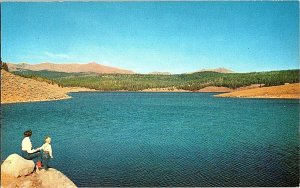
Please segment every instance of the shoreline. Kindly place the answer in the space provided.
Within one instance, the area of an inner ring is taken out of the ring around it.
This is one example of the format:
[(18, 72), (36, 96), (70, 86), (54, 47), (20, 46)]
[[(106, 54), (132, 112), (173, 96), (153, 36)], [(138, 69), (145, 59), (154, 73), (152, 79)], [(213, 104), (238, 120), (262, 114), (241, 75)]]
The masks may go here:
[(65, 94), (68, 95), (65, 97), (53, 99), (47, 99), (31, 100), (13, 101), (8, 101), (2, 102), (1, 100), (1, 105), (4, 104), (14, 104), (23, 103), (40, 102), (55, 101), (71, 99), (72, 97), (67, 94), (71, 93), (86, 92), (134, 92), (151, 93), (174, 93), (179, 92), (177, 93), (188, 92), (192, 92), (187, 90), (181, 91), (170, 91), (166, 90), (148, 91), (130, 91), (120, 90), (112, 91), (94, 90), (90, 90), (87, 88), (82, 89), (84, 90), (77, 90), (79, 91), (73, 90), (69, 91)]
[(25, 103), (29, 103), (33, 102), (31, 103), (38, 102), (43, 102), (52, 101), (65, 100), (73, 98), (71, 96), (67, 96), (69, 97), (54, 99), (45, 99), (37, 100), (21, 101), (14, 101), (2, 102), (1, 100), (1, 105), (6, 104), (12, 104)]
[(45, 99), (29, 100), (13, 101), (8, 101), (2, 102), (1, 100), (1, 105), (4, 104), (14, 104), (23, 103), (40, 102), (55, 101), (71, 99), (73, 97), (68, 95), (69, 93), (86, 92), (101, 92), (101, 90), (95, 90), (87, 88), (71, 87), (69, 88), (64, 88), (68, 90), (65, 92), (65, 96), (63, 97), (52, 99)]
[(216, 95), (214, 95), (214, 97), (221, 98), (231, 98), (246, 99), (284, 99), (288, 100), (286, 99), (293, 100), (300, 100), (300, 96), (299, 98), (295, 97), (289, 97), (273, 96), (219, 96), (220, 94)]
[[(70, 93), (85, 92), (128, 92), (155, 93), (221, 93), (219, 94), (214, 95), (214, 97), (221, 98), (230, 98), (249, 99), (282, 99), (299, 100), (300, 98), (300, 93), (299, 96), (288, 96), (282, 95), (284, 96), (268, 95), (267, 95), (246, 96), (234, 94), (237, 92), (242, 92), (238, 90), (233, 92), (215, 91), (198, 91), (178, 90), (168, 90), (164, 89), (158, 90), (151, 90), (131, 91), (127, 91), (123, 90), (119, 91), (110, 91), (96, 90), (85, 88), (71, 88), (70, 91), (66, 92), (66, 96), (61, 98), (49, 99), (30, 100), (18, 101), (8, 101), (2, 102), (1, 100), (1, 105), (4, 104), (11, 104), (24, 103), (41, 102), (56, 101), (63, 100), (72, 99), (72, 96), (67, 95)], [(243, 92), (247, 92), (249, 90), (242, 90)], [(268, 88), (270, 87), (266, 87), (264, 88)], [(272, 86), (275, 87), (277, 86)], [(248, 89), (251, 90), (253, 89)]]

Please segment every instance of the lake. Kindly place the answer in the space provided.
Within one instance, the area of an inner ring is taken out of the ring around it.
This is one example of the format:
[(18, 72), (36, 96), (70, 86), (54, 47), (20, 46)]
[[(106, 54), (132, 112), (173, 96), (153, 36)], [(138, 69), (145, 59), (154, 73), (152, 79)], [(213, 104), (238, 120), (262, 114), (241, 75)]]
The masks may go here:
[(38, 147), (43, 144), (43, 140), (46, 135), (51, 135), (54, 159), (50, 162), (51, 166), (66, 174), (78, 186), (84, 187), (97, 186), (244, 186), (299, 186), (298, 166), (299, 154), (299, 100), (256, 99), (215, 98), (213, 93), (161, 93), (117, 92), (86, 92), (84, 93), (71, 93), (72, 99), (59, 101), (11, 104), (2, 105), (2, 160), (12, 153), (20, 153), (21, 144), (24, 130), (32, 129), (33, 134), (31, 139), (34, 147)]

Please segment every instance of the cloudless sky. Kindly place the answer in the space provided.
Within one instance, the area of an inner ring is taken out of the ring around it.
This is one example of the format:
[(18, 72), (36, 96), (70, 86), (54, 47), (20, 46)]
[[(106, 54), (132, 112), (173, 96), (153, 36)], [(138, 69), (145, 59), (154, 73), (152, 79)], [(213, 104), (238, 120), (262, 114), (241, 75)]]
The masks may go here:
[(62, 63), (82, 63), (95, 62), (110, 66), (123, 68), (142, 73), (146, 73), (154, 71), (167, 71), (173, 73), (191, 72), (205, 68), (213, 68), (224, 67), (239, 72), (278, 70), (299, 68), (299, 2), (213, 2), (204, 1), (200, 2), (85, 2), (17, 3), (7, 2), (1, 3), (1, 53), (2, 61), (18, 63), (25, 62), (33, 64), (45, 62)]

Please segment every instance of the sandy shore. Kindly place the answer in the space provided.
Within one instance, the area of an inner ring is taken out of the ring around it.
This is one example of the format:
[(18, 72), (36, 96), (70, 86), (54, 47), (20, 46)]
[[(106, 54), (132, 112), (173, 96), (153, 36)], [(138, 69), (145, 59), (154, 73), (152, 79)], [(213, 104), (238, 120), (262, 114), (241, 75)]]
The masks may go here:
[(277, 86), (267, 87), (256, 88), (243, 90), (235, 91), (228, 93), (216, 95), (214, 96), (218, 97), (226, 97), (245, 98), (269, 98), (288, 99), (300, 99), (300, 83), (296, 83), (294, 84), (289, 84)]
[(169, 87), (165, 88), (155, 88), (145, 89), (140, 92), (189, 92), (191, 91), (180, 89), (178, 89), (174, 87)]
[(64, 96), (59, 97), (55, 98), (50, 98), (32, 99), (16, 99), (12, 98), (7, 100), (2, 101), (1, 99), (1, 104), (6, 104), (19, 103), (36, 102), (51, 101), (62, 100), (71, 99), (72, 97), (68, 95), (69, 93), (78, 92), (99, 92), (98, 90), (94, 90), (87, 88), (71, 88), (65, 87), (66, 91)]

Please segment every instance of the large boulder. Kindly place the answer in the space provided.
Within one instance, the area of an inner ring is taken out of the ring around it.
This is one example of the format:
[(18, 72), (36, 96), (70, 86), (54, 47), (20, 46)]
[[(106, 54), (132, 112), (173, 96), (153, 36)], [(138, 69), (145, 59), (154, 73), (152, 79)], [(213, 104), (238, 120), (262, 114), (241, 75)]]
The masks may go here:
[(54, 188), (58, 187), (63, 188), (75, 188), (77, 187), (69, 178), (59, 171), (53, 168), (49, 168), (46, 172), (46, 170), (40, 170), (37, 176), (38, 180), (41, 181), (42, 185), (42, 187), (47, 188)]
[(7, 158), (1, 165), (1, 173), (7, 174), (15, 177), (24, 176), (33, 172), (35, 166), (33, 161), (31, 160), (27, 160), (20, 156), (16, 154), (12, 154), (7, 157)]

